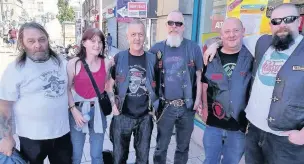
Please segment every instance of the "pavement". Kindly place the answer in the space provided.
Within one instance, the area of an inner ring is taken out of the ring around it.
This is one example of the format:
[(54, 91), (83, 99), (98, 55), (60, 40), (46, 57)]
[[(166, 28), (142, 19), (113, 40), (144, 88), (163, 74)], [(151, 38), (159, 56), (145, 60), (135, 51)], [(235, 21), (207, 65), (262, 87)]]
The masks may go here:
[[(198, 138), (197, 134), (199, 134), (197, 132), (192, 134), (192, 138), (190, 144), (189, 156), (189, 160), (187, 164), (202, 164), (205, 157), (204, 154), (204, 150), (201, 143), (195, 142), (194, 138)], [(8, 63), (12, 62), (16, 57), (14, 53), (9, 49), (1, 47), (0, 48), (0, 78), (2, 74)], [(82, 162), (81, 164), (91, 164), (90, 149), (89, 136), (87, 135), (83, 151)], [(169, 145), (167, 157), (167, 164), (173, 164), (174, 160), (174, 154), (176, 146), (176, 142), (174, 134), (171, 138), (171, 141)], [(153, 155), (156, 145), (156, 137), (157, 133), (156, 129), (156, 125), (155, 124), (152, 134), (151, 142), (150, 147), (149, 164), (153, 164)], [(135, 152), (133, 145), (133, 137), (132, 137), (130, 145), (128, 161), (126, 162), (129, 164), (134, 164), (136, 159)], [(104, 150), (113, 150), (113, 146), (110, 140), (109, 139), (109, 128), (108, 128), (107, 128), (105, 137), (104, 142)], [(110, 54), (110, 56), (112, 56), (118, 52), (119, 52), (119, 50), (113, 47), (112, 48)], [(107, 119), (108, 127), (110, 126), (110, 121), (111, 123), (112, 116), (108, 116)], [(17, 136), (15, 136), (16, 141), (17, 145), (16, 147), (19, 149), (19, 141)], [(198, 136), (203, 136), (203, 132), (200, 128), (196, 127), (195, 128), (195, 129), (199, 129), (199, 133), (202, 133)], [(44, 163), (45, 164), (49, 164), (48, 160), (46, 159)], [(241, 164), (245, 164), (244, 159), (239, 163)]]

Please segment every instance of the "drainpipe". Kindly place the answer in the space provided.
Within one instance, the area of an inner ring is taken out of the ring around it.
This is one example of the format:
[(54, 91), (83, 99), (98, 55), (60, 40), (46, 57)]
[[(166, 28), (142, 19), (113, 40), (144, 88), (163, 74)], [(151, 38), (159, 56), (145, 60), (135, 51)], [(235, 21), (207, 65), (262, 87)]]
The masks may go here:
[(200, 22), (199, 23), (200, 18), (200, 14), (201, 0), (194, 0), (193, 8), (193, 12), (192, 27), (192, 31), (191, 40), (196, 41), (194, 42), (198, 42), (199, 37), (197, 36), (199, 36)]

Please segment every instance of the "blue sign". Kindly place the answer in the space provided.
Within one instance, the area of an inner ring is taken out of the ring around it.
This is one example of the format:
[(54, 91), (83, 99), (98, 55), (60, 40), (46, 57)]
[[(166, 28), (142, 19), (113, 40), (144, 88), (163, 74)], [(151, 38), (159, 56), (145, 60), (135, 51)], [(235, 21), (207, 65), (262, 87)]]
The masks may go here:
[(128, 17), (128, 2), (131, 0), (117, 0), (116, 11), (117, 15), (116, 13), (116, 17), (120, 18), (124, 18)]

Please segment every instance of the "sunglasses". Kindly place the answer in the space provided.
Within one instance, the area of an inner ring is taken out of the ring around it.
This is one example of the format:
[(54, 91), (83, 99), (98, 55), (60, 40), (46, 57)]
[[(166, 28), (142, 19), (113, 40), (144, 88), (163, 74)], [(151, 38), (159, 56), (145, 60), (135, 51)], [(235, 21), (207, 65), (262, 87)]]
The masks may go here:
[(280, 25), (282, 22), (283, 20), (285, 24), (289, 24), (292, 23), (300, 17), (298, 16), (286, 16), (288, 17), (280, 18), (275, 18), (271, 20), (271, 24), (274, 25)]
[(173, 26), (175, 23), (175, 26), (180, 27), (183, 25), (183, 22), (179, 22), (169, 21), (166, 23), (170, 26)]

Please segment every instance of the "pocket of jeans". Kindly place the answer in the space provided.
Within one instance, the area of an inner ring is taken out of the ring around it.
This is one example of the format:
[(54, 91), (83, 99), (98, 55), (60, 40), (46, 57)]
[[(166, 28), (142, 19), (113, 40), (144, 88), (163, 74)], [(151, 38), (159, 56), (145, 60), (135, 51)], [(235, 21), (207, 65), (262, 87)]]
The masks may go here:
[(295, 144), (290, 141), (288, 136), (283, 137), (286, 138), (284, 139), (288, 141), (286, 141), (287, 143), (288, 144), (292, 147), (303, 147), (303, 145), (299, 145)]

